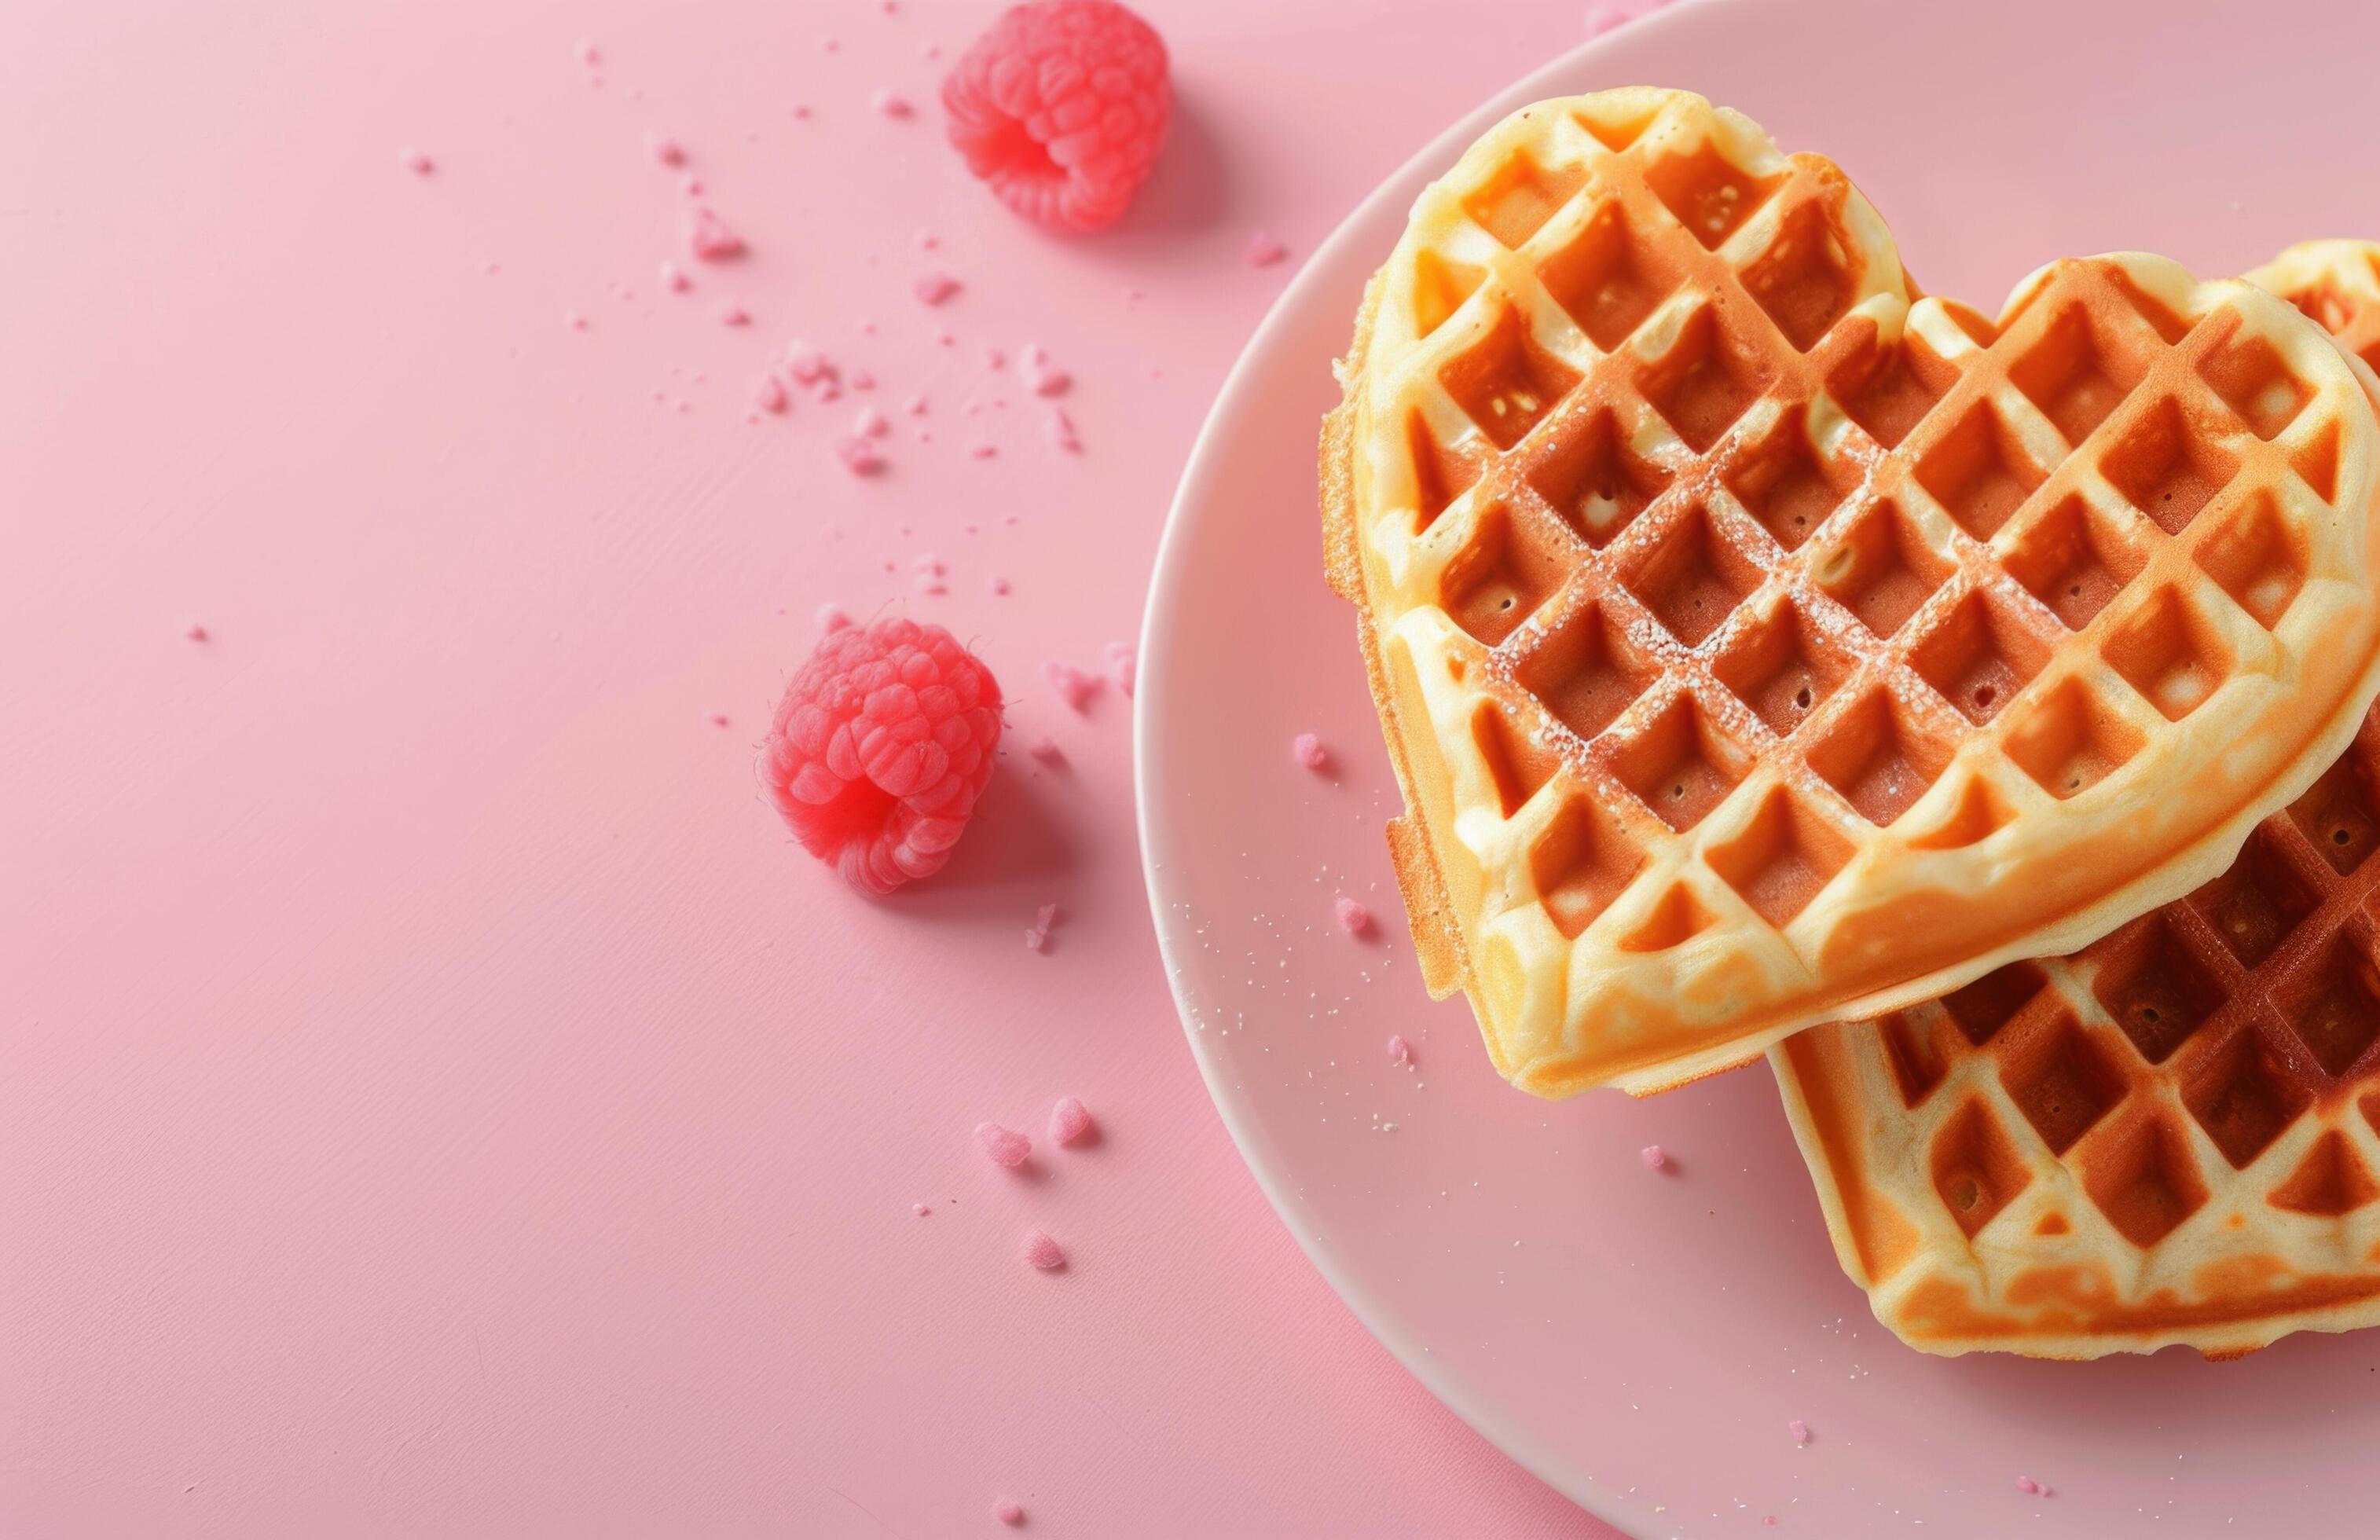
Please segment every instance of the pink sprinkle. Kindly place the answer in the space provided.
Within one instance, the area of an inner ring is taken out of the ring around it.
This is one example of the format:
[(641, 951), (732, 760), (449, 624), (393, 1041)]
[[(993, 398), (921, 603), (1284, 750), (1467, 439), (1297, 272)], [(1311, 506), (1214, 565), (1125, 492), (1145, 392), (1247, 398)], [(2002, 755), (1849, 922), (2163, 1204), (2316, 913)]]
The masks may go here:
[(404, 168), (418, 176), (428, 176), (435, 170), (434, 161), (424, 152), (415, 147), (407, 146), (400, 149), (398, 153), (399, 163)]
[(1047, 1272), (1061, 1270), (1066, 1267), (1066, 1256), (1056, 1242), (1044, 1231), (1034, 1230), (1026, 1235), (1021, 1248), (1023, 1259), (1035, 1268)]
[(1668, 1156), (1659, 1145), (1650, 1145), (1640, 1150), (1640, 1158), (1648, 1169), (1658, 1170), (1664, 1169), (1668, 1163)]
[(1369, 934), (1373, 928), (1372, 916), (1365, 904), (1342, 895), (1335, 900), (1334, 911), (1339, 923), (1349, 935), (1360, 937)]
[(837, 369), (820, 349), (803, 341), (797, 340), (789, 345), (787, 352), (788, 368), (794, 382), (804, 384), (813, 384), (834, 376)]
[(880, 438), (888, 433), (891, 426), (889, 421), (880, 410), (872, 406), (862, 409), (854, 419), (853, 431), (857, 434), (871, 438)]
[(1045, 436), (1053, 446), (1065, 453), (1080, 453), (1081, 445), (1075, 426), (1070, 418), (1062, 409), (1053, 407), (1044, 428)]
[(849, 377), (849, 382), (854, 390), (864, 392), (871, 391), (875, 388), (877, 382), (871, 371), (865, 369), (854, 369)]
[(954, 334), (946, 330), (937, 333), (936, 339), (938, 345), (946, 347), (954, 346), (955, 340)]
[(814, 616), (814, 626), (820, 636), (827, 635), (854, 624), (852, 618), (838, 605), (831, 601), (820, 604)]
[(648, 129), (645, 134), (644, 140), (648, 153), (657, 164), (671, 167), (683, 166), (686, 158), (685, 149), (674, 138), (657, 130)]
[(1252, 236), (1244, 250), (1244, 261), (1248, 266), (1260, 268), (1275, 264), (1286, 257), (1289, 249), (1267, 233), (1257, 232)]
[(1122, 642), (1111, 642), (1105, 649), (1105, 661), (1109, 677), (1127, 698), (1133, 697), (1136, 677), (1136, 651), (1132, 644)]
[(730, 327), (741, 327), (748, 325), (752, 320), (749, 313), (743, 306), (731, 304), (721, 310), (719, 318), (722, 324)]
[(913, 293), (919, 302), (930, 307), (941, 305), (957, 292), (961, 286), (957, 280), (941, 272), (931, 272), (918, 276), (913, 283)]
[(761, 409), (773, 414), (781, 414), (788, 408), (791, 398), (783, 382), (773, 374), (762, 376), (756, 383), (753, 393), (754, 403)]
[(722, 712), (713, 712), (709, 719), (712, 725), (722, 728), (728, 727), (731, 723), (731, 719), (728, 714)]
[(986, 460), (995, 457), (998, 453), (997, 446), (990, 442), (978, 443), (970, 448), (971, 456), (979, 460)]
[(917, 1217), (921, 1218), (928, 1217), (931, 1211), (929, 1206), (923, 1202), (919, 1202), (913, 1205), (913, 1214)]
[(805, 103), (796, 103), (791, 109), (793, 116), (797, 120), (807, 120), (812, 115), (810, 107)]
[(565, 312), (564, 321), (566, 326), (573, 330), (585, 331), (589, 326), (588, 318), (582, 313), (575, 311)]
[(885, 463), (873, 440), (863, 437), (845, 436), (836, 441), (835, 451), (845, 468), (855, 475), (870, 475), (881, 469)]
[(1387, 1041), (1387, 1055), (1391, 1063), (1400, 1067), (1411, 1065), (1414, 1057), (1409, 1043), (1400, 1035), (1391, 1035)]
[(921, 394), (912, 395), (904, 402), (903, 406), (904, 413), (913, 417), (925, 415), (928, 409), (928, 398)]
[(1069, 708), (1078, 712), (1085, 711), (1088, 701), (1099, 686), (1099, 679), (1062, 661), (1045, 661), (1043, 672), (1045, 679)]
[(2039, 1485), (2034, 1479), (2025, 1475), (2020, 1475), (2015, 1478), (2014, 1485), (2019, 1491), (2027, 1495), (2037, 1495), (2041, 1489)]
[(202, 623), (194, 620), (187, 623), (183, 633), (186, 638), (195, 643), (204, 643), (212, 639), (208, 627)]
[(1302, 732), (1293, 739), (1293, 758), (1297, 764), (1309, 770), (1319, 771), (1327, 768), (1330, 762), (1329, 753), (1315, 734)]
[(1811, 1431), (1805, 1421), (1796, 1418), (1789, 1420), (1788, 1430), (1797, 1446), (1808, 1444), (1811, 1437)]
[(1049, 397), (1062, 394), (1071, 386), (1071, 377), (1066, 371), (1052, 365), (1045, 349), (1037, 345), (1028, 344), (1020, 354), (1020, 371), (1028, 388), (1037, 394)]
[(996, 596), (1005, 596), (1013, 590), (1010, 580), (1004, 576), (995, 576), (990, 579), (990, 586), (991, 593)]
[(599, 65), (602, 57), (598, 44), (590, 38), (582, 37), (575, 43), (575, 55), (582, 65), (590, 66)]
[(1002, 350), (996, 347), (989, 347), (984, 350), (983, 356), (987, 368), (996, 371), (1005, 367), (1006, 358)]
[(1085, 1105), (1078, 1097), (1068, 1096), (1061, 1098), (1052, 1108), (1049, 1127), (1049, 1136), (1053, 1144), (1062, 1146), (1075, 1146), (1092, 1132), (1093, 1121)]
[(1063, 752), (1053, 739), (1044, 736), (1035, 741), (1027, 749), (1029, 756), (1045, 766), (1054, 769), (1062, 767), (1066, 763)]
[(915, 234), (915, 243), (921, 249), (930, 250), (935, 249), (940, 245), (939, 236), (929, 231), (921, 229)]
[(976, 1126), (975, 1138), (987, 1158), (1003, 1168), (1014, 1169), (1022, 1165), (1030, 1155), (1031, 1146), (1028, 1136), (990, 1122), (985, 1122)]
[(1023, 1507), (1012, 1498), (1002, 1498), (995, 1502), (992, 1509), (993, 1516), (1002, 1523), (1013, 1527), (1022, 1524), (1026, 1516)]
[(685, 233), (689, 249), (696, 258), (705, 261), (721, 261), (740, 255), (745, 249), (744, 240), (712, 210), (705, 206), (691, 211), (685, 223)]
[(880, 114), (889, 118), (905, 120), (914, 116), (914, 110), (910, 103), (904, 97), (888, 90), (879, 90), (871, 96), (871, 106)]
[(820, 38), (821, 51), (828, 53), (834, 53), (839, 51), (839, 41), (831, 35), (826, 35)]
[(672, 292), (684, 292), (691, 287), (691, 280), (688, 274), (674, 261), (665, 261), (660, 264), (659, 273), (660, 280), (665, 288)]

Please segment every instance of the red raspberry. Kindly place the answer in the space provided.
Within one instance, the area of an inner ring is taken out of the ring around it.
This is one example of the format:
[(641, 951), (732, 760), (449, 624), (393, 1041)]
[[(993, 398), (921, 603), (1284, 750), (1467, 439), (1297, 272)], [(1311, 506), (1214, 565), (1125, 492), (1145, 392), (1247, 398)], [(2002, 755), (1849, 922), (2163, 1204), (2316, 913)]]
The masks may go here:
[(963, 832), (991, 771), (1002, 724), (1000, 687), (988, 669), (941, 626), (888, 617), (865, 627), (844, 625), (830, 631), (788, 685), (755, 768), (762, 785), (802, 844), (862, 891), (880, 897), (940, 869)]
[(977, 175), (1014, 211), (1039, 223), (1079, 230), (1099, 229), (1118, 218), (1156, 162), (1172, 104), (1165, 44), (1149, 24), (1113, 0), (1035, 0), (1011, 8), (960, 59), (941, 86), (951, 139)]

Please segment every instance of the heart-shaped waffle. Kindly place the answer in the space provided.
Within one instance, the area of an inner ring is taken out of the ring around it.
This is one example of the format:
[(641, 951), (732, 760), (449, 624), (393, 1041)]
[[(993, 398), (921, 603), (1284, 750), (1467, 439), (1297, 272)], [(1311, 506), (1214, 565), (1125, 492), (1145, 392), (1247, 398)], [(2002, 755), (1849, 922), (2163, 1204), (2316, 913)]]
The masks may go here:
[(2343, 747), (2380, 683), (2380, 570), (2374, 549), (2375, 418), (2363, 381), (2316, 325), (2266, 293), (2135, 254), (2054, 263), (2021, 285), (1998, 321), (1912, 290), (1886, 226), (1831, 162), (1780, 154), (1752, 122), (1686, 93), (1635, 89), (1538, 103), (1505, 118), (1417, 200), (1406, 234), (1369, 286), (1321, 457), (1331, 580), (1355, 604), (1374, 694), (1409, 809), (1390, 838), (1429, 987), (1467, 989), (1500, 1071), (1548, 1097), (1608, 1082), (1642, 1094), (1742, 1062), (1793, 1030), (1937, 997), (2014, 958), (2070, 951), (2221, 871), (2256, 820), (2294, 797)]
[[(1769, 1055), (1845, 1270), (1867, 1289), (1878, 1319), (1917, 1347), (1948, 1354), (1983, 1348), (2070, 1359), (2186, 1343), (2216, 1357), (2250, 1351), (2290, 1331), (2380, 1325), (2380, 708), (2345, 754), (2288, 808), (2263, 820), (2228, 872), (2073, 955), (2007, 965), (1942, 1000), (1875, 1020), (1820, 1027), (1784, 1041)], [(2380, 248), (2350, 241), (2295, 247), (2250, 279), (2298, 305), (2362, 352), (2380, 338)]]

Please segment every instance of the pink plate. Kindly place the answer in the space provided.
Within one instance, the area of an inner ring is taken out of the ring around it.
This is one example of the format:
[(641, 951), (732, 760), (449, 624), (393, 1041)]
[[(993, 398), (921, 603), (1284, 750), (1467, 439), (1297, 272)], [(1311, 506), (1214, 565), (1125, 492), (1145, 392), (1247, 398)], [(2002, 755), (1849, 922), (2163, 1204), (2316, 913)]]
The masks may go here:
[[(1691, 88), (1752, 114), (1788, 149), (1817, 147), (1842, 163), (1892, 224), (1922, 284), (1987, 308), (2047, 258), (2127, 247), (2164, 251), (2208, 275), (2240, 271), (2303, 236), (2380, 234), (2380, 122), (2370, 106), (2380, 14), (2366, 6), (2132, 6), (2030, 0), (1977, 7), (1831, 0), (1706, 0), (1659, 14), (1558, 62), (1461, 123), (1364, 202), (1286, 292), (1230, 378), (1189, 462), (1163, 542), (1146, 625), (1137, 730), (1144, 848), (1155, 916), (1188, 1035), (1220, 1110), (1281, 1217), (1356, 1313), (1433, 1390), (1512, 1456), (1593, 1510), (1640, 1535), (1804, 1534), (2362, 1534), (2380, 1498), (2380, 1334), (2297, 1338), (2238, 1364), (2211, 1365), (2186, 1352), (2077, 1365), (1920, 1356), (1885, 1333), (1837, 1267), (1767, 1072), (1755, 1068), (1641, 1104), (1609, 1092), (1547, 1106), (1509, 1089), (1489, 1070), (1463, 1002), (1431, 1003), (1418, 983), (1379, 830), (1397, 806), (1344, 607), (1323, 586), (1313, 482), (1316, 435), (1364, 278), (1391, 247), (1416, 190), (1494, 117), (1532, 98), (1645, 80)], [(1378, 936), (1351, 940), (1332, 914), (1344, 894), (1382, 916)], [(1331, 749), (1321, 775), (1293, 762), (1292, 737), (1311, 730)], [(1390, 1062), (1391, 1033), (1414, 1045), (1410, 1069)], [(1658, 1142), (1671, 1164), (1648, 1170), (1638, 1150)]]

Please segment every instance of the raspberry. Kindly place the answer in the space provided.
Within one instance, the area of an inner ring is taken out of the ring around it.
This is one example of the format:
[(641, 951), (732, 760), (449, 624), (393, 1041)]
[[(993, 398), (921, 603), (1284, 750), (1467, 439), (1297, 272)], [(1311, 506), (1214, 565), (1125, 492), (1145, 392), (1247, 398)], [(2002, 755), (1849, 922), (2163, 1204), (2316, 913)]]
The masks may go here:
[(1117, 220), (1154, 164), (1164, 136), (1171, 103), (1166, 50), (1153, 28), (1114, 0), (1036, 0), (1009, 9), (962, 57), (941, 86), (950, 138), (969, 166), (1012, 210), (1040, 224), (1078, 230), (1097, 229)]
[(762, 786), (804, 847), (864, 891), (880, 897), (941, 868), (964, 830), (991, 773), (1002, 726), (1000, 688), (989, 670), (941, 627), (897, 617), (829, 630), (788, 685), (755, 767)]

